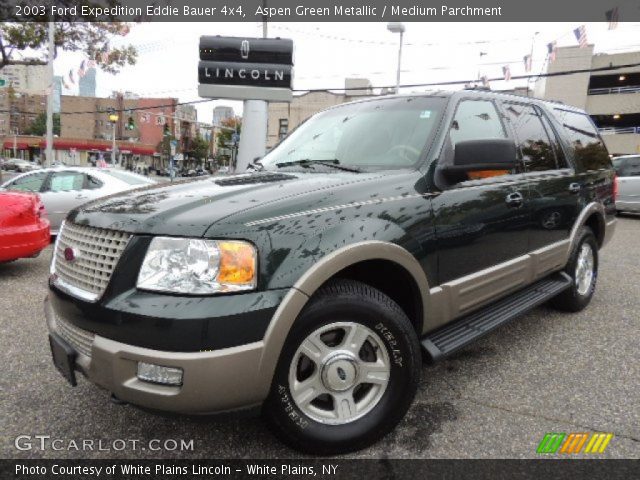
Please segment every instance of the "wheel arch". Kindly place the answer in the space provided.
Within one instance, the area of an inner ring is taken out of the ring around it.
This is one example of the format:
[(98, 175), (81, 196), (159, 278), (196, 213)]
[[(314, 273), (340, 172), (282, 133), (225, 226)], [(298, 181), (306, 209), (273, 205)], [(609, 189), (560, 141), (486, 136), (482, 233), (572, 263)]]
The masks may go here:
[[(414, 299), (412, 323), (419, 337), (422, 333), (422, 326), (425, 312), (429, 311), (429, 284), (423, 269), (414, 256), (404, 248), (394, 243), (379, 241), (363, 241), (348, 245), (332, 252), (324, 257), (301, 276), (280, 304), (268, 328), (263, 341), (264, 345), (260, 366), (260, 377), (264, 379), (266, 392), (270, 386), (280, 354), (290, 330), (299, 314), (316, 291), (333, 278), (349, 278), (362, 280), (363, 272), (370, 268), (385, 265), (411, 283), (411, 289), (419, 297)], [(376, 288), (371, 282), (364, 282)]]

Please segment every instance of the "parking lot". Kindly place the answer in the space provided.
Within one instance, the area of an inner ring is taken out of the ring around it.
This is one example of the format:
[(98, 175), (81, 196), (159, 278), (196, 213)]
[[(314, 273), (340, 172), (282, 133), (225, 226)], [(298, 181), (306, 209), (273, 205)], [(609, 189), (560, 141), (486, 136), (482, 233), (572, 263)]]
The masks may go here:
[[(547, 432), (609, 432), (615, 435), (603, 457), (640, 459), (640, 365), (639, 359), (640, 321), (640, 217), (620, 217), (615, 238), (601, 254), (598, 287), (591, 306), (579, 314), (564, 314), (542, 307), (485, 338), (444, 362), (423, 367), (421, 384), (413, 406), (399, 428), (381, 442), (353, 456), (381, 458), (535, 458), (537, 445)], [(80, 378), (78, 387), (71, 388), (52, 365), (42, 310), (51, 246), (38, 258), (0, 265), (0, 354), (3, 370), (0, 380), (1, 456), (17, 458), (110, 458), (223, 457), (282, 458), (300, 455), (278, 443), (258, 418), (226, 417), (194, 417), (160, 414), (110, 402), (109, 394)], [(98, 451), (18, 449), (13, 445), (18, 435), (48, 435), (65, 441), (104, 440), (108, 446), (118, 439), (139, 440), (140, 449)], [(144, 447), (152, 439), (193, 440), (193, 451), (153, 450)]]

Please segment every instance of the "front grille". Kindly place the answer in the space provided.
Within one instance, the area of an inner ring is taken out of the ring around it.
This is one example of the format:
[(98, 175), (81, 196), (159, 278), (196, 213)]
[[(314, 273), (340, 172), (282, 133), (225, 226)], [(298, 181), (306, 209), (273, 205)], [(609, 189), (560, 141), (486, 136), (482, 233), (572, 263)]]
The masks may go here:
[[(78, 225), (66, 222), (59, 232), (55, 253), (53, 270), (57, 277), (57, 285), (70, 293), (88, 300), (95, 301), (103, 294), (110, 280), (111, 275), (119, 259), (131, 236), (127, 233)], [(65, 258), (65, 252), (68, 248), (72, 249), (72, 253), (75, 258), (70, 261)]]
[(56, 319), (57, 330), (58, 334), (74, 348), (78, 352), (88, 357), (91, 357), (91, 351), (94, 338), (94, 334), (78, 327), (58, 317)]

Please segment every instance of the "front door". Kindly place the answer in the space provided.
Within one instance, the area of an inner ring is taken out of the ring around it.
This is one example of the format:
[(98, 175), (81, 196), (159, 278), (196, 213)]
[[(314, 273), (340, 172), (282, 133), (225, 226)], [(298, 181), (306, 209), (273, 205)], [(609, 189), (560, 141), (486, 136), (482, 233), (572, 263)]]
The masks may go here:
[[(451, 303), (456, 305), (457, 312), (450, 312), (455, 316), (518, 287), (522, 278), (516, 267), (510, 267), (509, 262), (527, 253), (527, 228), (530, 213), (526, 200), (526, 181), (519, 168), (512, 171), (473, 172), (464, 178), (452, 180), (441, 177), (436, 181), (443, 184), (442, 193), (432, 199), (435, 218), (438, 253), (439, 284), (451, 290)], [(457, 106), (438, 163), (445, 165), (452, 161), (456, 145), (459, 141), (509, 138), (508, 132), (494, 102), (486, 99), (462, 99)]]

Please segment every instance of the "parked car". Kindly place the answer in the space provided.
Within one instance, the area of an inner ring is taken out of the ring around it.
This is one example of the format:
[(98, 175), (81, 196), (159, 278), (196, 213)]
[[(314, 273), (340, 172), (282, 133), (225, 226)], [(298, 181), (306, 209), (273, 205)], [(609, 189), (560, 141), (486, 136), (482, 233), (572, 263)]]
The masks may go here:
[(62, 222), (70, 210), (89, 201), (112, 194), (154, 184), (154, 181), (146, 177), (122, 170), (105, 168), (55, 167), (19, 175), (1, 185), (0, 189), (12, 191), (25, 191), (39, 193), (42, 200), (47, 210), (51, 226), (51, 233), (56, 236)]
[(218, 174), (226, 174), (230, 173), (230, 167), (226, 166), (221, 166), (217, 171)]
[(640, 155), (625, 155), (613, 159), (613, 164), (616, 171), (618, 183), (618, 193), (616, 201), (616, 207), (619, 212), (640, 212)]
[(20, 258), (35, 257), (50, 244), (50, 226), (44, 205), (37, 194), (17, 192), (0, 192), (0, 263), (9, 262)]
[(15, 171), (22, 173), (29, 172), (41, 169), (42, 167), (38, 164), (34, 162), (25, 160), (17, 159), (11, 159), (10, 161), (13, 166)]
[(362, 449), (391, 431), (408, 410), (418, 386), (423, 354), (435, 361), (450, 356), (481, 336), (548, 300), (557, 309), (575, 312), (587, 307), (595, 291), (600, 250), (611, 238), (615, 225), (614, 173), (608, 153), (590, 117), (584, 111), (561, 104), (493, 92), (463, 90), (458, 92), (383, 97), (335, 106), (308, 119), (262, 159), (263, 171), (168, 184), (112, 196), (70, 212), (58, 238), (45, 306), (54, 363), (73, 385), (77, 370), (124, 401), (154, 409), (191, 413), (206, 413), (259, 406), (275, 434), (294, 448), (319, 455)]

